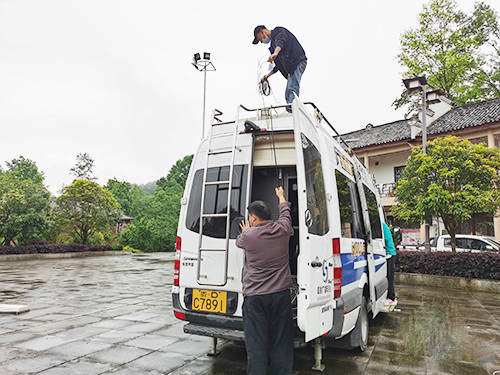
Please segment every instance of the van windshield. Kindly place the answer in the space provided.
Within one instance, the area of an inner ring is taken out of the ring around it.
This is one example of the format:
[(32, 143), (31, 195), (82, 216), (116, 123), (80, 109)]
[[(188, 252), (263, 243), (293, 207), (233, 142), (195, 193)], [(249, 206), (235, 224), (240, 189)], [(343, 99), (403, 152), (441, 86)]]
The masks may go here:
[[(230, 238), (235, 239), (240, 231), (239, 224), (244, 218), (246, 200), (248, 165), (235, 165), (233, 169), (233, 174), (231, 194), (230, 225)], [(204, 169), (200, 169), (195, 172), (192, 184), (186, 218), (186, 228), (199, 234), (201, 199)], [(204, 214), (227, 214), (228, 184), (222, 184), (220, 185), (210, 185), (206, 187), (206, 191), (204, 205)], [(210, 237), (219, 238), (226, 238), (226, 218), (205, 218), (203, 225), (203, 234)], [(225, 181), (229, 180), (229, 166), (208, 168), (207, 173), (207, 182), (221, 181)]]

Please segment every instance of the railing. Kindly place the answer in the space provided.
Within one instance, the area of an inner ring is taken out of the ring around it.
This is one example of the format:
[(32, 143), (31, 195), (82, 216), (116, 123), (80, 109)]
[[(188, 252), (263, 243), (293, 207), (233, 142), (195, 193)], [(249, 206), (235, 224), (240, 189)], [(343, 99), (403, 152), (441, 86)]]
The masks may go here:
[(396, 187), (396, 184), (394, 183), (388, 183), (384, 184), (379, 184), (375, 186), (377, 187), (381, 197), (394, 197), (394, 191)]

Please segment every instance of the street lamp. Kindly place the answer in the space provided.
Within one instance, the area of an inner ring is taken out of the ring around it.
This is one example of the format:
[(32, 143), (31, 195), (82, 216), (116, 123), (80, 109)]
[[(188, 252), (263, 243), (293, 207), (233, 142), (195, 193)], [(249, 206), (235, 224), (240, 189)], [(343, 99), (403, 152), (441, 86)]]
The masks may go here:
[(205, 116), (206, 100), (206, 71), (215, 71), (216, 69), (212, 62), (210, 60), (210, 52), (204, 52), (202, 59), (200, 53), (195, 53), (193, 56), (193, 60), (192, 64), (198, 71), (202, 71), (204, 75), (204, 86), (203, 97), (202, 132), (202, 139), (204, 138), (205, 130), (205, 122), (206, 114)]
[[(410, 95), (420, 92), (422, 98), (421, 102), (422, 124), (421, 128), (422, 132), (422, 143), (423, 153), (426, 154), (427, 138), (427, 103), (432, 104), (440, 102), (439, 96), (444, 94), (443, 91), (438, 89), (427, 92), (427, 87), (428, 83), (425, 76), (417, 76), (412, 78), (404, 79), (403, 82)], [(425, 239), (424, 244), (426, 252), (430, 252), (429, 231), (430, 224), (425, 217)]]

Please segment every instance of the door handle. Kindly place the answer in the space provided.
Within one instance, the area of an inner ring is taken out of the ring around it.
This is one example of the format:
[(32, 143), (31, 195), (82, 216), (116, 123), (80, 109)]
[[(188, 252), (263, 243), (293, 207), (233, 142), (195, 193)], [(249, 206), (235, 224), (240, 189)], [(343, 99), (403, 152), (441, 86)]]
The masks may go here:
[(318, 261), (312, 261), (311, 264), (311, 266), (315, 268), (323, 266), (322, 265), (322, 263)]

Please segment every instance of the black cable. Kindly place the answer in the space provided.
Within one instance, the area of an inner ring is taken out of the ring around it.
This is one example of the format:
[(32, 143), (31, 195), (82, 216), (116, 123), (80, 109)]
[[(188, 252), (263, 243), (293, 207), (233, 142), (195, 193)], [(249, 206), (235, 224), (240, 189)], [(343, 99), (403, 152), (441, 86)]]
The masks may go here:
[(259, 91), (262, 95), (267, 96), (269, 96), (271, 92), (271, 88), (267, 78), (262, 81), (259, 82)]
[(278, 169), (276, 153), (276, 149), (274, 137), (273, 123), (272, 120), (272, 110), (270, 107), (269, 112), (270, 119), (271, 135), (272, 143), (273, 147), (274, 161), (275, 167), (276, 177), (278, 184), (278, 186), (283, 186), (283, 182), (281, 177), (280, 179), (280, 177)]

